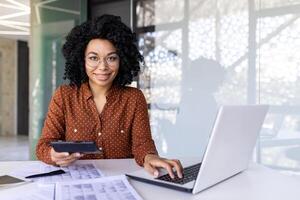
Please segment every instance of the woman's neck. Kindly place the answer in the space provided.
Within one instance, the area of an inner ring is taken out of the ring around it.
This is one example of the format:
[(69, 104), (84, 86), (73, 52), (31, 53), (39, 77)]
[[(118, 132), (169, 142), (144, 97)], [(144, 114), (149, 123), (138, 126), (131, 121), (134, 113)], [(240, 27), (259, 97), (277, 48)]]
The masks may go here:
[(104, 87), (100, 86), (99, 86), (95, 84), (90, 81), (89, 80), (89, 85), (92, 93), (94, 97), (94, 98), (105, 97), (107, 96), (108, 92), (112, 85), (113, 84)]

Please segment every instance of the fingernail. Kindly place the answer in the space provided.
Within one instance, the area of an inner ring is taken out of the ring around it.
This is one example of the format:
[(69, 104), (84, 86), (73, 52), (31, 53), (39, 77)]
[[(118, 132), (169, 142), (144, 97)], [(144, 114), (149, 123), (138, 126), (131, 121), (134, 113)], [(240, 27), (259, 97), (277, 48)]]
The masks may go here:
[(76, 157), (80, 157), (81, 156), (80, 153), (76, 153), (75, 155)]
[(159, 173), (158, 171), (155, 171), (154, 174), (155, 177), (158, 177)]

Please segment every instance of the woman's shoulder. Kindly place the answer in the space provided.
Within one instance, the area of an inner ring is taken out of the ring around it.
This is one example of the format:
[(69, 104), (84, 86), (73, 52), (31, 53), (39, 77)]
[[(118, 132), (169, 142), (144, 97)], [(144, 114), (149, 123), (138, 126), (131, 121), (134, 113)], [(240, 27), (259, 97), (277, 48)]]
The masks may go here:
[(122, 89), (122, 94), (126, 96), (138, 96), (143, 95), (142, 91), (139, 89), (134, 87), (128, 86), (123, 86)]
[(127, 86), (123, 86), (121, 91), (122, 95), (122, 96), (124, 99), (128, 99), (135, 102), (137, 101), (144, 100), (145, 98), (144, 94), (143, 93), (140, 89), (133, 87)]

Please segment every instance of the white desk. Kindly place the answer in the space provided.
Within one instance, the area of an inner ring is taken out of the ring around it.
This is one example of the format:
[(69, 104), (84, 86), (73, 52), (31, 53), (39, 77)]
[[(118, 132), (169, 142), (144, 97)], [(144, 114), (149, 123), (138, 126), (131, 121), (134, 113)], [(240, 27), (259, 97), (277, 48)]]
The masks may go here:
[[(254, 164), (249, 167), (249, 169), (215, 186), (197, 194), (197, 195), (181, 192), (131, 180), (130, 182), (139, 194), (146, 200), (216, 200), (295, 200), (300, 200), (300, 177), (289, 176), (281, 174), (275, 171), (259, 165)], [(134, 160), (130, 159), (120, 159), (118, 160), (97, 160), (97, 165), (106, 175), (115, 175), (122, 174), (139, 169)], [(24, 193), (24, 191), (29, 191), (38, 186), (34, 183), (27, 184), (10, 188), (0, 188), (0, 200), (9, 199), (9, 195), (19, 192)], [(0, 162), (0, 175), (2, 175), (9, 172), (36, 161), (14, 161), (10, 162)]]

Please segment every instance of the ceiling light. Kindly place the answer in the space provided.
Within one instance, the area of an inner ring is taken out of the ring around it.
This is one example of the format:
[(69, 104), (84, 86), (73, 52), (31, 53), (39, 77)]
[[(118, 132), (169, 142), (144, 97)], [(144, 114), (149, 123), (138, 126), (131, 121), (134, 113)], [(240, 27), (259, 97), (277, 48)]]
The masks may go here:
[(26, 22), (13, 21), (9, 20), (0, 20), (0, 24), (8, 24), (22, 26), (29, 27), (30, 25), (30, 23)]
[(19, 31), (0, 31), (0, 36), (1, 34), (4, 35), (29, 35), (29, 32)]
[(19, 7), (19, 8), (23, 8), (25, 10), (30, 12), (30, 7), (23, 4), (15, 1), (16, 0), (6, 0), (6, 1)]

